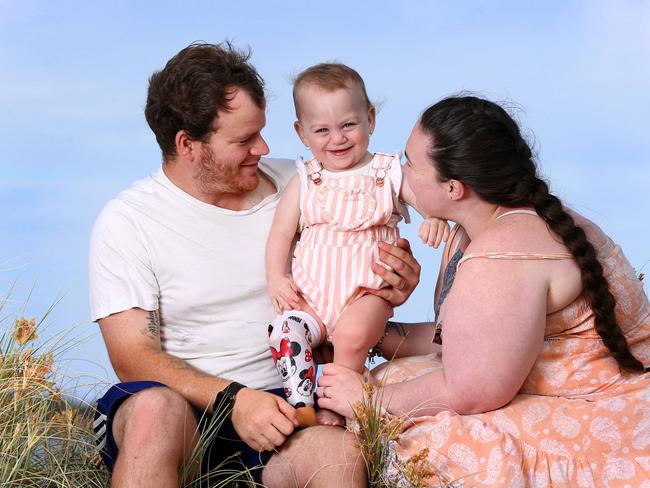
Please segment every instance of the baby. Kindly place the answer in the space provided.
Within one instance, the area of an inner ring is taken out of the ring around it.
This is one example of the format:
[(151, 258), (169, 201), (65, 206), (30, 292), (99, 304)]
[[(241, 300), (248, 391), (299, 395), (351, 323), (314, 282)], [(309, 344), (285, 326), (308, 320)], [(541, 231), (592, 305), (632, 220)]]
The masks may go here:
[[(372, 262), (379, 262), (378, 242), (395, 243), (399, 236), (397, 224), (403, 217), (408, 222), (408, 213), (400, 197), (402, 174), (398, 155), (368, 152), (369, 140), (375, 128), (376, 109), (368, 98), (363, 80), (355, 70), (337, 62), (314, 65), (299, 74), (294, 83), (293, 94), (297, 120), (293, 126), (304, 144), (314, 157), (306, 162), (301, 157), (296, 161), (297, 173), (288, 184), (277, 207), (266, 249), (266, 273), (269, 295), (278, 316), (269, 327), (270, 346), (284, 385), (288, 401), (296, 407), (313, 405), (314, 367), (310, 349), (326, 340), (333, 344), (335, 362), (362, 373), (370, 347), (378, 342), (384, 333), (386, 323), (393, 313), (391, 305), (382, 298), (367, 292), (387, 285), (371, 269)], [(427, 218), (420, 229), (422, 240), (435, 246), (448, 237), (449, 227), (446, 221)], [(343, 425), (345, 420), (330, 411), (319, 410), (318, 423)], [(289, 274), (288, 259), (297, 234), (299, 238), (294, 250)]]

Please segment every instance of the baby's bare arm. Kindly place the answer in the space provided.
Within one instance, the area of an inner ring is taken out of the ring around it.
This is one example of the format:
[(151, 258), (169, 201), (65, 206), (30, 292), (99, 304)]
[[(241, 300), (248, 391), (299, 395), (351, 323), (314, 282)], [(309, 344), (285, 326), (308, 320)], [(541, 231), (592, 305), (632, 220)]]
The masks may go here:
[(292, 243), (297, 231), (300, 215), (299, 201), (300, 195), (300, 183), (297, 175), (292, 178), (287, 186), (277, 207), (267, 242), (265, 260), (266, 275), (269, 294), (276, 312), (286, 309), (296, 308), (298, 297), (296, 289), (290, 277), (286, 274), (289, 255)]

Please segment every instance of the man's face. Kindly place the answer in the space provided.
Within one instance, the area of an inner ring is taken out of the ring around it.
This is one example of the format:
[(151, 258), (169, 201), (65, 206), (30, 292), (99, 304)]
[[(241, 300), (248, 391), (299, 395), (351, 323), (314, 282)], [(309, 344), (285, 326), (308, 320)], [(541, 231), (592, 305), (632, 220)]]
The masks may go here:
[(261, 156), (268, 154), (269, 148), (260, 133), (266, 122), (264, 108), (258, 107), (247, 93), (240, 89), (236, 89), (235, 94), (229, 105), (230, 111), (219, 111), (215, 129), (206, 142), (202, 143), (197, 173), (195, 177), (205, 193), (223, 193), (240, 194), (255, 190), (259, 184), (258, 165)]

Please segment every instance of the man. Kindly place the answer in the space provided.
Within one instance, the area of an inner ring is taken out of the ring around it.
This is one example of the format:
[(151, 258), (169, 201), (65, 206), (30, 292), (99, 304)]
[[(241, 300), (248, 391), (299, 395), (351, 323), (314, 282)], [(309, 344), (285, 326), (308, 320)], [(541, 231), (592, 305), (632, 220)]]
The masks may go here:
[[(211, 459), (218, 461), (239, 450), (248, 467), (267, 463), (260, 480), (270, 486), (365, 486), (365, 468), (352, 436), (341, 429), (319, 426), (293, 433), (297, 425), (295, 410), (284, 399), (267, 344), (266, 327), (274, 315), (264, 280), (264, 247), (279, 195), (294, 171), (290, 161), (260, 159), (270, 150), (260, 133), (266, 122), (263, 82), (244, 55), (230, 46), (200, 43), (183, 49), (151, 77), (145, 114), (164, 156), (162, 170), (135, 184), (106, 205), (95, 225), (91, 241), (89, 269), (92, 318), (98, 321), (113, 366), (122, 383), (110, 389), (98, 403), (100, 414), (95, 423), (103, 448), (102, 455), (112, 471), (113, 487), (178, 487), (180, 467), (195, 447), (202, 411), (211, 413), (217, 402), (229, 413), (212, 448)], [(408, 250), (392, 247), (380, 257), (398, 271), (392, 273), (377, 265), (377, 271), (394, 287), (381, 292), (395, 306), (404, 301), (418, 282), (419, 268)]]

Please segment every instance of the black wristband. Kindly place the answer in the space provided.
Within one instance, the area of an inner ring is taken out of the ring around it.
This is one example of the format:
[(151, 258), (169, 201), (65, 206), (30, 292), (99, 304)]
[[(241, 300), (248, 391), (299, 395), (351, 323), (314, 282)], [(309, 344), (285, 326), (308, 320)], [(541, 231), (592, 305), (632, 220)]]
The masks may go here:
[(247, 387), (246, 386), (233, 381), (217, 394), (213, 407), (213, 416), (217, 415), (222, 416), (224, 414), (226, 419), (231, 417), (236, 394), (242, 389)]

